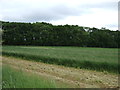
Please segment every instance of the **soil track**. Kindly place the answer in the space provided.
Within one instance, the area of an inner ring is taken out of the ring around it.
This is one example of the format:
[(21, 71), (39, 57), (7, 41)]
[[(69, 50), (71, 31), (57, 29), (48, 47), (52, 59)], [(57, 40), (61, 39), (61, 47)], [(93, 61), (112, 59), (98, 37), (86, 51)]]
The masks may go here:
[(56, 81), (57, 82), (61, 82), (66, 83), (71, 86), (70, 88), (74, 87), (87, 88), (118, 88), (118, 75), (116, 74), (114, 74), (106, 72), (99, 72), (90, 70), (80, 69), (71, 68), (57, 65), (41, 63), (42, 62), (37, 62), (25, 60), (20, 59), (11, 57), (7, 57), (3, 56), (2, 59), (3, 64), (6, 64), (12, 66), (13, 68), (20, 69), (25, 70), (23, 71), (34, 73), (39, 75), (43, 77), (50, 78)]

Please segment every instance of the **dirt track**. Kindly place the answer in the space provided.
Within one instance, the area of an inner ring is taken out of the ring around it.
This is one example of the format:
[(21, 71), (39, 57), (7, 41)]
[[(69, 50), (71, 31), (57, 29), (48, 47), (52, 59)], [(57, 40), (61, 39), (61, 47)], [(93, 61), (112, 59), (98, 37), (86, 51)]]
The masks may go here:
[(20, 69), (24, 70), (25, 71), (37, 74), (43, 77), (51, 78), (52, 79), (56, 81), (57, 82), (63, 82), (68, 84), (72, 87), (89, 88), (110, 88), (108, 87), (112, 88), (114, 87), (114, 88), (118, 87), (118, 76), (117, 74), (113, 74), (105, 72), (99, 72), (90, 70), (80, 69), (71, 68), (62, 66), (55, 65), (42, 63), (40, 62), (29, 61), (16, 58), (10, 57), (2, 57), (2, 60), (3, 64), (7, 64), (13, 67), (13, 68)]

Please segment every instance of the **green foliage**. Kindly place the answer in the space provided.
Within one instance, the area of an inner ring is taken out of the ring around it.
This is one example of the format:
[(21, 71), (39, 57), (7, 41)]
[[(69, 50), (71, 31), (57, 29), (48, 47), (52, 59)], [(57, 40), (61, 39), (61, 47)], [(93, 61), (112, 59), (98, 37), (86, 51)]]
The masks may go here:
[(101, 47), (116, 48), (119, 46), (118, 44), (120, 41), (119, 37), (120, 31), (111, 31), (109, 30), (104, 28), (100, 29), (95, 28), (83, 27), (76, 25), (60, 25), (56, 26), (48, 23), (43, 22), (39, 23), (40, 22), (32, 23), (26, 23), (8, 22), (3, 22), (3, 45), (30, 45), (47, 46), (72, 46), (89, 47)]
[[(17, 57), (29, 60), (39, 61), (41, 62), (55, 64), (67, 66), (71, 67), (82, 68), (91, 69), (101, 71), (106, 71), (111, 72), (118, 73), (118, 66), (120, 66), (118, 63), (118, 49), (99, 48), (90, 48), (72, 47), (40, 47), (16, 46), (3, 46), (3, 50), (2, 54), (4, 55)], [(119, 72), (120, 74), (120, 71)]]
[(118, 47), (118, 41), (115, 40), (116, 37), (118, 40), (118, 36), (115, 34), (119, 33), (120, 33), (120, 32), (115, 31), (103, 30), (94, 30), (94, 31), (90, 33), (90, 36), (88, 44), (89, 42), (89, 46), (93, 47), (91, 46), (100, 47), (110, 47), (110, 48), (114, 47)]

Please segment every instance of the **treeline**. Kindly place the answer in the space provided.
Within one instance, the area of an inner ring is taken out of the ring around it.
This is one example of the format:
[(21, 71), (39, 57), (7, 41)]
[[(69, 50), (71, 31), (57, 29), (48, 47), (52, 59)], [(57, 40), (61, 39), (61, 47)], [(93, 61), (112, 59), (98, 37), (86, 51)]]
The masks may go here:
[(119, 47), (120, 35), (120, 31), (112, 31), (108, 29), (104, 28), (99, 29), (97, 28), (84, 27), (76, 25), (53, 25), (49, 23), (41, 22), (31, 23), (27, 23), (9, 22), (2, 22), (2, 28), (3, 32), (2, 37), (2, 44), (5, 45), (30, 45), (47, 46), (72, 46), (89, 47), (96, 47), (113, 48), (117, 48)]

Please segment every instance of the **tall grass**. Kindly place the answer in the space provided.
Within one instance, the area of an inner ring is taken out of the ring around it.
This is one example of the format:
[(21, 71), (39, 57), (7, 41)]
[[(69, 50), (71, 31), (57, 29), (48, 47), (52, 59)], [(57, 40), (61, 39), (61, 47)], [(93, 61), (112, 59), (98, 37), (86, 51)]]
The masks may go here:
[(55, 88), (60, 87), (64, 87), (66, 86), (62, 84), (60, 85), (56, 83), (54, 82), (56, 81), (47, 78), (47, 79), (44, 78), (29, 72), (25, 72), (21, 70), (17, 70), (8, 66), (4, 65), (3, 68), (2, 72), (3, 71), (2, 75), (3, 73), (2, 81), (3, 85), (1, 86), (4, 88)]
[(91, 69), (101, 71), (105, 71), (117, 73), (119, 72), (120, 74), (120, 71), (118, 71), (118, 66), (120, 66), (118, 63), (118, 49), (100, 48), (90, 48), (72, 47), (38, 47), (20, 46), (3, 46), (3, 50), (2, 54), (4, 55), (17, 57), (30, 60), (39, 61), (46, 63), (56, 64), (61, 65), (73, 67), (82, 68)]

